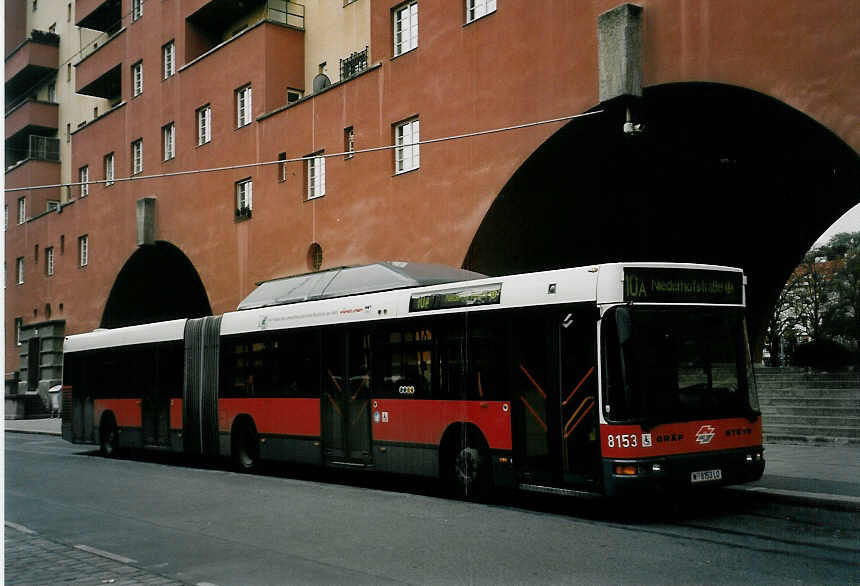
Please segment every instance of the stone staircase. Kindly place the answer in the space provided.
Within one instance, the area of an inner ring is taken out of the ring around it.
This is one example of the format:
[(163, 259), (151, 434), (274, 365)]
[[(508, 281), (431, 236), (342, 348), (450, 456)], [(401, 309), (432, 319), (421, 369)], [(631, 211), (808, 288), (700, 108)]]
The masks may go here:
[(756, 368), (756, 378), (761, 408), (765, 441), (777, 443), (797, 443), (828, 442), (848, 444), (860, 444), (860, 373), (852, 372), (810, 372), (796, 368)]

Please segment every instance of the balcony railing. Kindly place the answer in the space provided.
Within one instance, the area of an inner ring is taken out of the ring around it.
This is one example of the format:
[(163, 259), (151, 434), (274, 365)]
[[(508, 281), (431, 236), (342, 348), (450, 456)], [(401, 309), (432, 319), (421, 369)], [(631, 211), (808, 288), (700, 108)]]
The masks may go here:
[(340, 80), (343, 81), (358, 74), (367, 69), (368, 65), (368, 49), (366, 46), (365, 49), (361, 51), (351, 53), (346, 59), (340, 59)]
[(60, 139), (35, 135), (29, 135), (29, 141), (21, 145), (19, 142), (18, 145), (7, 143), (5, 151), (6, 165), (7, 169), (25, 161), (34, 160), (52, 162), (60, 162)]
[(299, 29), (304, 30), (305, 7), (299, 3), (286, 0), (268, 0), (267, 7), (267, 20), (274, 22), (291, 26)]

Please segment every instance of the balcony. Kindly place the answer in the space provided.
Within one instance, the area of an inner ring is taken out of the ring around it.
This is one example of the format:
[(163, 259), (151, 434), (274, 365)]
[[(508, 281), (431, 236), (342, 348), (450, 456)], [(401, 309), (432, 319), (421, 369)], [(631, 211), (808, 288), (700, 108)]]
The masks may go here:
[(5, 58), (5, 86), (7, 103), (11, 103), (24, 94), (28, 94), (38, 85), (44, 82), (45, 78), (50, 75), (56, 74), (59, 66), (59, 35), (33, 30), (30, 37), (22, 43)]
[(7, 141), (12, 140), (17, 134), (32, 134), (41, 135), (56, 134), (58, 127), (58, 113), (59, 107), (57, 103), (43, 102), (30, 99), (25, 101), (7, 113), (5, 119), (5, 137)]
[(20, 135), (15, 135), (15, 140), (7, 140), (5, 146), (6, 166), (7, 170), (26, 161), (34, 160), (58, 163), (60, 159), (60, 142), (58, 138), (48, 137), (37, 135)]
[(77, 0), (75, 7), (75, 13), (76, 25), (82, 27), (97, 30), (111, 34), (117, 31), (122, 25), (122, 4), (121, 0)]
[(126, 51), (126, 29), (122, 28), (108, 39), (93, 52), (85, 56), (82, 60), (75, 64), (76, 70), (76, 93), (108, 99), (115, 99), (121, 96), (121, 70)]
[(204, 3), (186, 19), (186, 64), (190, 62), (240, 34), (260, 21), (265, 21), (286, 25), (297, 30), (304, 30), (304, 5), (286, 0), (247, 0), (243, 3), (232, 0), (211, 0)]
[[(56, 162), (33, 159), (27, 159), (7, 168), (5, 175), (6, 188), (11, 189), (30, 186), (55, 185), (60, 184), (60, 164)], [(61, 188), (47, 188), (43, 189), (12, 192), (7, 194), (7, 198), (13, 198), (28, 197), (28, 216), (35, 216), (47, 209), (47, 201), (61, 201)]]

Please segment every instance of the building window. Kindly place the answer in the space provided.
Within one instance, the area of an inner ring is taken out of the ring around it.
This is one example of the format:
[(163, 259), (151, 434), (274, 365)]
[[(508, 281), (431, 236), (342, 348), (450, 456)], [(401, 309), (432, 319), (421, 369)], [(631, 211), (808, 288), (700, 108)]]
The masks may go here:
[(114, 153), (110, 153), (104, 156), (104, 167), (105, 187), (110, 186), (114, 184)]
[(67, 81), (71, 82), (71, 71), (72, 71), (71, 67), (71, 63), (68, 63), (67, 66)]
[(72, 16), (72, 5), (70, 1), (67, 5), (67, 22), (71, 22)]
[(394, 22), (394, 57), (418, 47), (418, 2), (410, 2), (397, 7), (394, 11), (393, 24)]
[(34, 13), (37, 9), (38, 5), (38, 0), (32, 0), (32, 10)]
[(80, 197), (86, 197), (89, 192), (88, 187), (89, 175), (88, 166), (82, 166), (79, 170), (80, 193)]
[(143, 11), (143, 4), (144, 0), (132, 0), (132, 21), (135, 21), (142, 17)]
[(253, 189), (252, 178), (246, 178), (236, 183), (236, 207), (235, 214), (237, 219), (246, 219), (251, 217)]
[(252, 89), (250, 85), (248, 85), (236, 90), (236, 101), (237, 123), (237, 127), (245, 126), (251, 122), (252, 112)]
[(50, 277), (54, 275), (54, 247), (49, 247), (45, 249), (46, 275)]
[(287, 91), (287, 104), (293, 103), (298, 101), (303, 97), (303, 93), (299, 90), (288, 88)]
[(135, 97), (141, 94), (143, 90), (143, 69), (142, 60), (132, 65), (133, 96)]
[(79, 262), (79, 266), (83, 267), (87, 266), (88, 262), (88, 235), (84, 235), (78, 238)]
[(20, 225), (26, 223), (26, 197), (22, 197), (18, 199), (18, 219), (17, 223)]
[(496, 11), (496, 0), (466, 0), (466, 22), (468, 23)]
[(51, 82), (48, 87), (47, 101), (51, 103), (56, 103), (56, 82)]
[(37, 263), (38, 263), (39, 257), (39, 245), (37, 244), (35, 245), (34, 246), (34, 262)]
[(137, 139), (131, 143), (132, 173), (133, 175), (141, 173), (143, 170), (143, 143), (142, 139)]
[(163, 56), (163, 76), (165, 80), (175, 74), (175, 45), (174, 41), (171, 41), (162, 47)]
[(307, 174), (307, 198), (308, 200), (320, 197), (325, 195), (325, 159), (322, 155), (322, 151), (312, 155), (306, 160)]
[(4, 204), (4, 230), (5, 232), (8, 228), (9, 210), (9, 208), (8, 204)]
[(211, 138), (211, 106), (207, 104), (199, 109), (197, 111), (198, 144), (198, 146), (210, 142)]
[(419, 145), (417, 144), (420, 140), (419, 127), (419, 121), (417, 118), (395, 125), (395, 167), (396, 173), (402, 173), (416, 169), (420, 166), (419, 149)]
[(163, 145), (163, 160), (166, 161), (175, 158), (175, 124), (172, 122), (162, 127)]
[(20, 285), (24, 283), (24, 257), (18, 257), (16, 261), (16, 284)]
[(355, 146), (355, 136), (354, 129), (351, 125), (350, 127), (344, 129), (344, 145), (345, 159), (350, 159), (354, 156)]
[(21, 334), (23, 323), (23, 318), (17, 317), (15, 320), (15, 342), (18, 347), (22, 344), (22, 338)]
[(287, 180), (287, 173), (286, 152), (282, 152), (278, 154), (278, 161), (282, 161), (284, 162), (279, 162), (277, 167), (278, 173), (278, 181), (283, 182)]
[(46, 205), (46, 211), (50, 212), (53, 211), (58, 211), (60, 207), (60, 202), (57, 200), (47, 200)]

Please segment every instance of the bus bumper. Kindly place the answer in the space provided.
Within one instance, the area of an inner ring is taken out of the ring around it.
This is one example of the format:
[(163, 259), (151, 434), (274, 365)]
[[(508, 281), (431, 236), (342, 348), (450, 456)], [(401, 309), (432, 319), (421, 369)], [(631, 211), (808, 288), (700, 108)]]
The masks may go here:
[(679, 455), (642, 459), (603, 459), (603, 473), (605, 492), (607, 496), (620, 496), (631, 494), (654, 492), (667, 492), (681, 490), (694, 489), (699, 487), (738, 484), (757, 480), (762, 476), (765, 465), (762, 446), (754, 446), (733, 450)]

